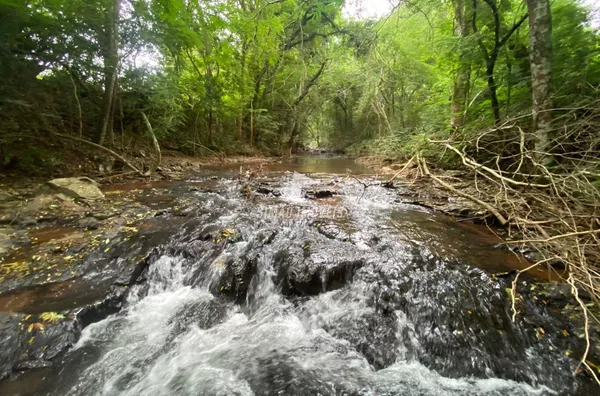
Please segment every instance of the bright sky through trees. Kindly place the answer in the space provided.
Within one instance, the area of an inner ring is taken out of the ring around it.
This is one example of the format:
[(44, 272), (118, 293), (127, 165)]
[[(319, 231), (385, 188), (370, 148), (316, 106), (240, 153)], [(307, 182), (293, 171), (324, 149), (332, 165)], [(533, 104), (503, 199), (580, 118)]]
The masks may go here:
[(349, 17), (359, 19), (375, 18), (385, 16), (392, 8), (397, 0), (346, 0), (344, 8), (344, 14)]
[[(351, 18), (358, 19), (378, 18), (384, 16), (391, 11), (394, 6), (401, 0), (346, 0), (343, 11), (345, 15)], [(600, 27), (600, 0), (578, 0), (583, 4), (592, 9), (591, 17), (593, 25), (596, 27)]]

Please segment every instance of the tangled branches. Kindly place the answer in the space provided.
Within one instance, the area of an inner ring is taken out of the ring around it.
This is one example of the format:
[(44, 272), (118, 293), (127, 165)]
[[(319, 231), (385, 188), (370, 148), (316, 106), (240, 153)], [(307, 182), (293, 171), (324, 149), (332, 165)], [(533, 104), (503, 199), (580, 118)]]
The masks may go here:
[(500, 224), (507, 226), (509, 235), (508, 245), (525, 246), (535, 249), (537, 260), (531, 267), (518, 273), (513, 283), (513, 322), (516, 317), (515, 301), (518, 275), (535, 267), (546, 266), (571, 285), (573, 295), (583, 311), (585, 320), (587, 347), (580, 363), (599, 381), (586, 359), (590, 348), (588, 330), (591, 323), (600, 324), (600, 319), (594, 316), (579, 297), (582, 291), (591, 296), (596, 306), (600, 305), (600, 147), (600, 100), (585, 106), (575, 108), (553, 110), (557, 115), (547, 152), (536, 152), (530, 134), (526, 133), (521, 125), (523, 118), (517, 118), (483, 133), (458, 141), (435, 142), (447, 152), (457, 155), (463, 166), (472, 174), (475, 194), (467, 193), (456, 188), (431, 173), (425, 160), (419, 156), (418, 161), (421, 172), (443, 187), (476, 203), (493, 215)]

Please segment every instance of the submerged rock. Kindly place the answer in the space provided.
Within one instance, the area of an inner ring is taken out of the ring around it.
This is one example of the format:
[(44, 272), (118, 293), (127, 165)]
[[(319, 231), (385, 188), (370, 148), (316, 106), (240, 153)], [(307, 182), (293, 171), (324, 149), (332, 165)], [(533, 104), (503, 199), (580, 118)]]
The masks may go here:
[(376, 370), (380, 370), (390, 366), (395, 363), (398, 356), (397, 352), (399, 344), (396, 334), (398, 330), (396, 315), (394, 313), (388, 314), (384, 314), (380, 312), (366, 312), (358, 317), (350, 316), (341, 318), (334, 323), (329, 323), (324, 326), (324, 329), (335, 337), (347, 340)]
[(201, 329), (208, 329), (224, 321), (227, 317), (228, 305), (220, 299), (212, 298), (213, 299), (194, 301), (186, 304), (177, 311), (171, 320), (174, 325), (173, 334), (180, 334), (187, 330), (191, 324), (195, 324)]

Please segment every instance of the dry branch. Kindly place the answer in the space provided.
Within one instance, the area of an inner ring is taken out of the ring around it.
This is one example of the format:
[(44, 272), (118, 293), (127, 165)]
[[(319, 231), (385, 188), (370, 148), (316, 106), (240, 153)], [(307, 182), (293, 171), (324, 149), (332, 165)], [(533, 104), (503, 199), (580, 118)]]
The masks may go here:
[(412, 164), (415, 158), (415, 156), (412, 156), (409, 161), (405, 163), (401, 169), (392, 177), (386, 182), (386, 184), (390, 184)]
[[(425, 160), (417, 156), (420, 171), (441, 186), (454, 194), (468, 199), (485, 209), (496, 217), (500, 223), (508, 227), (508, 244), (529, 246), (533, 249), (537, 262), (530, 267), (518, 272), (512, 283), (510, 296), (512, 303), (512, 320), (517, 321), (516, 299), (519, 276), (532, 268), (544, 265), (551, 269), (554, 262), (564, 264), (565, 272), (556, 274), (571, 285), (573, 298), (582, 310), (581, 320), (587, 347), (580, 364), (598, 381), (598, 376), (591, 370), (594, 366), (586, 360), (590, 349), (590, 325), (600, 325), (599, 321), (583, 300), (583, 290), (598, 305), (600, 301), (600, 136), (597, 132), (600, 128), (600, 99), (586, 106), (555, 110), (554, 129), (550, 134), (553, 138), (543, 153), (536, 151), (521, 127), (527, 120), (523, 117), (519, 117), (472, 136), (461, 136), (462, 141), (454, 143), (450, 141), (433, 142), (445, 150), (450, 150), (461, 158), (463, 167), (473, 175), (473, 183), (477, 192), (472, 195), (433, 174), (429, 169)], [(536, 159), (546, 157), (554, 158), (555, 163), (550, 167)], [(462, 151), (456, 147), (465, 147)]]
[(145, 175), (149, 176), (157, 170), (161, 163), (161, 152), (159, 144), (157, 139), (154, 133), (150, 122), (144, 112), (141, 112), (144, 122), (152, 139), (153, 145), (156, 155), (156, 160), (154, 166)]
[(135, 166), (128, 161), (122, 156), (112, 150), (108, 148), (87, 140), (73, 136), (56, 133), (54, 135), (63, 139), (66, 139), (84, 143), (107, 153), (113, 157), (123, 162), (127, 166), (135, 172), (142, 176), (148, 176), (141, 171)]
[(508, 220), (495, 208), (491, 205), (471, 195), (457, 189), (448, 183), (445, 182), (431, 173), (428, 168), (425, 159), (419, 158), (422, 168), (423, 173), (428, 177), (435, 181), (443, 187), (452, 192), (456, 194), (472, 201), (481, 206), (487, 210), (494, 215), (501, 225), (505, 225), (508, 224)]

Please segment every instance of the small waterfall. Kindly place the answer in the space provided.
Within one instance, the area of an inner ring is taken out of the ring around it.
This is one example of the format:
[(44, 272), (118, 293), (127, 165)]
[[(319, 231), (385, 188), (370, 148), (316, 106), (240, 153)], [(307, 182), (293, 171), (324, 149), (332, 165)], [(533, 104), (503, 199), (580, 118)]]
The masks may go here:
[[(302, 188), (323, 181), (294, 172), (283, 184), (281, 199), (247, 203), (227, 180), (223, 192), (193, 192), (197, 202), (186, 229), (159, 247), (143, 275), (143, 282), (130, 288), (123, 311), (85, 328), (76, 348), (66, 356), (61, 382), (47, 394), (72, 396), (201, 395), (548, 395), (576, 392), (577, 386), (570, 374), (573, 363), (558, 351), (551, 352), (554, 339), (537, 340), (526, 325), (510, 322), (510, 306), (503, 281), (493, 282), (489, 274), (446, 257), (440, 257), (427, 247), (427, 241), (408, 243), (384, 223), (398, 207), (387, 190), (373, 186), (366, 196), (359, 182), (343, 181), (340, 205), (349, 215), (341, 222), (318, 218), (288, 219), (266, 216), (268, 206), (295, 205), (300, 216), (318, 216), (320, 203), (303, 198)], [(550, 328), (554, 322), (544, 313), (535, 318)]]

